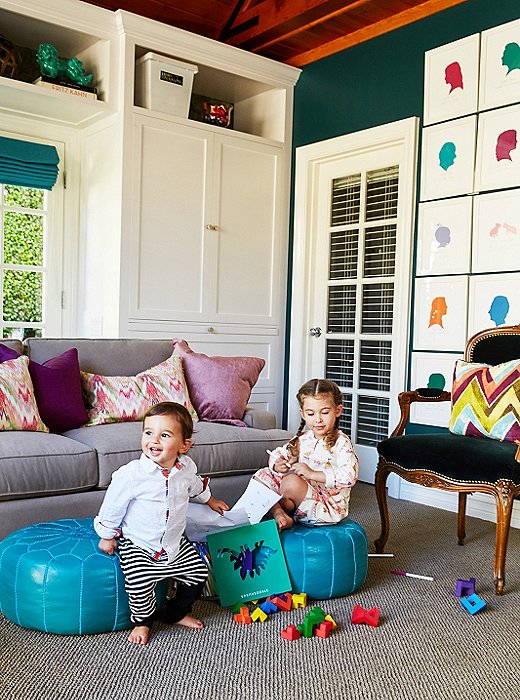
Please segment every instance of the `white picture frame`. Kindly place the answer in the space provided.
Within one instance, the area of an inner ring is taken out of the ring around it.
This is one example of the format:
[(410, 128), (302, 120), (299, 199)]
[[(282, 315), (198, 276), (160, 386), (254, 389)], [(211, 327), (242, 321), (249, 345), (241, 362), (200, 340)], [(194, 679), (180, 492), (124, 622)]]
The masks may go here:
[[(455, 361), (465, 358), (463, 353), (441, 353), (413, 352), (411, 358), (411, 388), (436, 388), (451, 391)], [(448, 427), (451, 411), (451, 402), (445, 401), (436, 403), (422, 403), (414, 402), (411, 406), (410, 418), (411, 422), (426, 425)]]
[(507, 325), (514, 325), (520, 323), (520, 272), (514, 273), (487, 275), (475, 275), (470, 278), (469, 289), (468, 337), (482, 330)]
[(431, 50), (425, 53), (424, 90), (424, 108), (423, 125), (430, 125), (477, 112), (478, 100), (479, 68), (480, 34), (475, 34)]
[(514, 189), (474, 196), (473, 223), (472, 259), (471, 272), (481, 273), (487, 272), (520, 270), (520, 189)]
[(422, 133), (421, 177), (420, 200), (425, 201), (473, 193), (476, 140), (476, 114), (466, 117), (423, 128)]
[(413, 350), (431, 350), (463, 352), (466, 343), (468, 287), (468, 277), (465, 275), (454, 276), (415, 278), (414, 331)]
[(416, 276), (430, 275), (444, 275), (470, 272), (472, 223), (472, 197), (466, 196), (456, 198), (422, 203), (419, 205), (418, 222), (417, 255)]
[(479, 110), (486, 110), (514, 103), (520, 101), (520, 19), (483, 31), (481, 37), (479, 96)]
[(520, 182), (520, 104), (483, 113), (479, 115), (478, 126), (478, 136), (475, 181), (475, 189), (477, 192), (518, 186)]

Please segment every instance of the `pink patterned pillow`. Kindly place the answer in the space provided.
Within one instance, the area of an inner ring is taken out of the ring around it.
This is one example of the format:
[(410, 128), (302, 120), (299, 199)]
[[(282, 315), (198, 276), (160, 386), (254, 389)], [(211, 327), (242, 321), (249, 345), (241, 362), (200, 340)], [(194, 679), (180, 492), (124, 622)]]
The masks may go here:
[(0, 431), (24, 431), (49, 432), (39, 414), (34, 394), (33, 386), (28, 369), (29, 361), (26, 356), (21, 356), (15, 359), (8, 360), (0, 364)]
[(89, 419), (87, 426), (109, 423), (142, 420), (146, 412), (151, 406), (164, 401), (178, 402), (187, 408), (194, 420), (197, 420), (197, 415), (191, 403), (187, 389), (180, 357), (174, 355), (159, 364), (134, 376), (105, 376), (81, 371), (82, 386), (89, 408), (87, 412)]
[(211, 422), (219, 422), (242, 427), (246, 425), (242, 419), (253, 388), (265, 364), (262, 358), (242, 356), (231, 357), (219, 356), (209, 356), (205, 354), (194, 352), (184, 340), (173, 339), (174, 352), (181, 356), (190, 396), (200, 420)]

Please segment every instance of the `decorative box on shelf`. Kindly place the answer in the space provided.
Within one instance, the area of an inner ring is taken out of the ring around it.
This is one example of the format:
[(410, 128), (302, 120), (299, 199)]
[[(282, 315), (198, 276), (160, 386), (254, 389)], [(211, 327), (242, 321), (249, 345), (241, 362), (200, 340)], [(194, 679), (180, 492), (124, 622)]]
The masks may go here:
[(197, 94), (193, 94), (192, 96), (189, 114), (190, 119), (227, 128), (233, 128), (233, 104), (225, 101)]

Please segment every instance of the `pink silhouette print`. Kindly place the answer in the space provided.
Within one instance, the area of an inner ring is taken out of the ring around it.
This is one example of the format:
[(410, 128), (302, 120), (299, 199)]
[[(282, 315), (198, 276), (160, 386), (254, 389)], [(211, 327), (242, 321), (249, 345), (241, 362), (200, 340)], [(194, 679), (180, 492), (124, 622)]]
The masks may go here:
[(514, 226), (507, 224), (509, 223), (505, 223), (504, 222), (503, 227), (506, 231), (508, 234), (517, 235), (517, 228)]
[(444, 296), (439, 296), (441, 297), (436, 297), (432, 300), (431, 307), (429, 323), (428, 327), (435, 325), (439, 325), (444, 329), (443, 322), (443, 316), (447, 313), (448, 309), (446, 301)]
[(505, 159), (512, 160), (511, 155), (511, 151), (516, 149), (517, 143), (517, 133), (515, 129), (510, 129), (503, 132), (498, 136), (495, 149), (497, 162)]
[(494, 227), (490, 230), (489, 235), (491, 237), (496, 237), (498, 234), (500, 227), (500, 223), (496, 223)]
[(450, 85), (450, 89), (449, 93), (453, 92), (457, 88), (464, 89), (462, 71), (459, 62), (455, 61), (446, 66), (445, 71), (445, 80), (446, 84)]

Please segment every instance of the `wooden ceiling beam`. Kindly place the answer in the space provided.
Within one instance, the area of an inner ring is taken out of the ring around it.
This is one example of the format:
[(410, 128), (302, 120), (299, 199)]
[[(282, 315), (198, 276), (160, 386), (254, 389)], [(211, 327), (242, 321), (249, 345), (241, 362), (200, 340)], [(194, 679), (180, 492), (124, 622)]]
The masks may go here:
[(364, 42), (429, 16), (463, 3), (468, 0), (426, 0), (418, 5), (384, 19), (315, 48), (292, 57), (287, 58), (284, 62), (297, 67), (301, 67), (315, 61)]
[(350, 10), (370, 2), (370, 0), (286, 0), (265, 0), (253, 6), (250, 2), (245, 3), (239, 0), (233, 11), (227, 24), (223, 29), (220, 39), (229, 44), (256, 51), (263, 47), (297, 34), (333, 18), (346, 13)]

